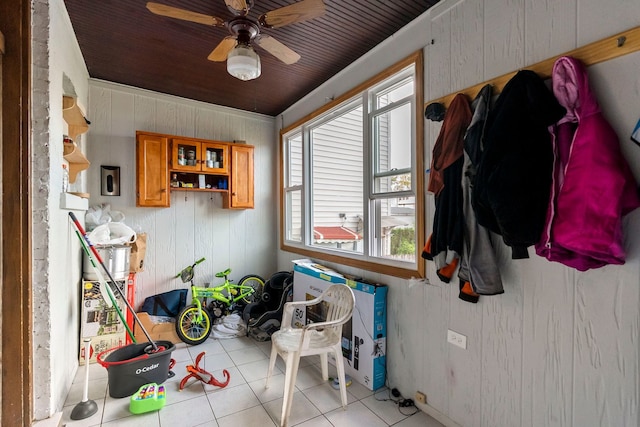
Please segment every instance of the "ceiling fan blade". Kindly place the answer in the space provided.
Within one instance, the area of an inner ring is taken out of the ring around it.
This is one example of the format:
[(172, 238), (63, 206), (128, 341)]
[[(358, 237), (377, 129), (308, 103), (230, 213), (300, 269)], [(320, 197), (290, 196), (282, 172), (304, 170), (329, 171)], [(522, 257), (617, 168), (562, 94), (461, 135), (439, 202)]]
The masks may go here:
[(182, 9), (153, 2), (148, 2), (146, 6), (148, 10), (155, 14), (172, 18), (214, 26), (224, 26), (224, 20), (214, 16), (206, 15)]
[(324, 14), (326, 10), (323, 0), (303, 0), (293, 4), (262, 14), (258, 19), (261, 25), (268, 28), (278, 28), (293, 23), (309, 20), (320, 16)]
[(300, 59), (300, 55), (294, 51), (272, 37), (267, 35), (260, 35), (255, 41), (255, 43), (277, 58), (283, 62), (288, 65), (292, 64), (296, 62)]
[(225, 0), (225, 3), (229, 9), (231, 9), (234, 13), (245, 16), (248, 13), (250, 6), (247, 1), (248, 0)]
[(219, 43), (209, 55), (207, 59), (211, 61), (220, 62), (226, 61), (229, 52), (236, 46), (237, 42), (235, 36), (227, 36)]

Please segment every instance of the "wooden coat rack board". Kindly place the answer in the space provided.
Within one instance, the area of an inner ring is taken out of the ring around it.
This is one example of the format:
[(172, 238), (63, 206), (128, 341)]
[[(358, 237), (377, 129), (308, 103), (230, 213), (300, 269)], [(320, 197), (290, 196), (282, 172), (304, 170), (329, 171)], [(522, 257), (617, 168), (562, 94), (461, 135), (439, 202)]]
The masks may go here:
[[(571, 56), (581, 61), (585, 66), (589, 66), (602, 62), (640, 50), (640, 27), (636, 27), (613, 36), (600, 40), (560, 55), (555, 56), (545, 60), (524, 68), (535, 72), (544, 79), (550, 78), (553, 66), (555, 62), (559, 57), (566, 56)], [(493, 85), (493, 94), (496, 95), (500, 93), (506, 84), (518, 71), (514, 71), (468, 88), (425, 103), (425, 106), (435, 102), (441, 103), (448, 107), (455, 96), (459, 93), (465, 94), (470, 99), (474, 99), (480, 90), (487, 84)]]

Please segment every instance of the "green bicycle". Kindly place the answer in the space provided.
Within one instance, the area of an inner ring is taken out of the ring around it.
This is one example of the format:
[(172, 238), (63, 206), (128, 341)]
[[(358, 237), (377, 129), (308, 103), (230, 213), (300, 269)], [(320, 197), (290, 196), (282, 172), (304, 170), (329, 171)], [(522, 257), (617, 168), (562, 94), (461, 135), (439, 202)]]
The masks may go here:
[[(213, 287), (196, 287), (193, 282), (195, 266), (206, 259), (202, 257), (192, 265), (182, 270), (176, 277), (180, 277), (183, 283), (191, 282), (192, 300), (191, 305), (186, 306), (179, 314), (176, 321), (176, 331), (179, 338), (184, 342), (191, 345), (196, 345), (205, 341), (210, 335), (214, 320), (233, 310), (236, 305), (247, 304), (260, 300), (265, 282), (263, 278), (257, 275), (248, 275), (243, 277), (238, 284), (234, 284), (228, 277), (231, 272), (231, 268), (214, 275), (219, 278), (224, 278), (224, 284)], [(207, 298), (212, 298), (211, 302), (207, 305)]]

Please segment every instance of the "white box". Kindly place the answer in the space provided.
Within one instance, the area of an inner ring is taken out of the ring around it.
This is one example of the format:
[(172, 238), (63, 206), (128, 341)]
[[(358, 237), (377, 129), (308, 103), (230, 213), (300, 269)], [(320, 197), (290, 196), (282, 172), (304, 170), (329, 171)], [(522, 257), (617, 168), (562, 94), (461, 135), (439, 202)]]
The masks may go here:
[[(345, 372), (356, 381), (373, 391), (385, 385), (386, 363), (386, 299), (388, 288), (384, 285), (367, 283), (348, 279), (341, 274), (309, 260), (294, 260), (294, 280), (293, 301), (309, 300), (318, 296), (329, 286), (334, 283), (349, 285), (355, 294), (355, 307), (351, 321), (343, 326), (343, 338), (342, 343)], [(314, 313), (302, 311), (293, 323), (301, 326), (320, 319), (314, 318)]]

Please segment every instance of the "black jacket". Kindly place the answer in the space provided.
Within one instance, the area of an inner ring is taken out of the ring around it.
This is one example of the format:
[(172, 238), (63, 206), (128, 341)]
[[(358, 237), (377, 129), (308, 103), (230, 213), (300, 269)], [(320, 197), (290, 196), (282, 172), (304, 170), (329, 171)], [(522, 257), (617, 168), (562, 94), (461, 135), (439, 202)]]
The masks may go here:
[(513, 258), (528, 258), (527, 248), (539, 240), (544, 224), (550, 193), (553, 153), (548, 127), (564, 117), (565, 111), (537, 74), (529, 70), (518, 72), (505, 86), (488, 118), (484, 149), (474, 182), (472, 193), (472, 202), (478, 223), (501, 235), (505, 243), (513, 248)]

